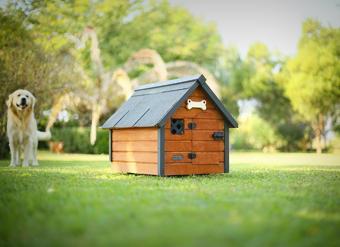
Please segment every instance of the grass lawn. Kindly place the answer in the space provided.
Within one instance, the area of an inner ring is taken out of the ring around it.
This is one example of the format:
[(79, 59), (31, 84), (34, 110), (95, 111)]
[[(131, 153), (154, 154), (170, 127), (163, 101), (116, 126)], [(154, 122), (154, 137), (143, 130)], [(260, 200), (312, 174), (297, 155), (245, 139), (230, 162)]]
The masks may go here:
[(40, 166), (36, 168), (8, 168), (9, 161), (0, 161), (0, 245), (19, 246), (100, 246), (104, 245), (115, 246), (202, 246), (206, 247), (239, 245), (246, 246), (340, 246), (340, 155), (290, 154), (269, 154), (235, 153), (231, 154), (231, 173), (222, 175), (161, 178), (160, 177), (113, 174), (110, 170), (106, 156), (90, 155), (54, 155), (47, 153), (39, 153)]

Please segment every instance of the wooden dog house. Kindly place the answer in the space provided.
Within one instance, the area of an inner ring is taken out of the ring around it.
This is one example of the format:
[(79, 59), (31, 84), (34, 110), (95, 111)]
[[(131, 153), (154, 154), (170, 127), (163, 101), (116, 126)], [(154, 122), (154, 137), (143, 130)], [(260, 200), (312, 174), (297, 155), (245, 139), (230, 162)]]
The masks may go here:
[(200, 75), (162, 82), (143, 85), (136, 88), (133, 94), (104, 124), (102, 128), (109, 129), (109, 154), (113, 169), (117, 172), (145, 174), (164, 176), (220, 173), (229, 172), (229, 128), (237, 128), (237, 123), (209, 87), (204, 76)]

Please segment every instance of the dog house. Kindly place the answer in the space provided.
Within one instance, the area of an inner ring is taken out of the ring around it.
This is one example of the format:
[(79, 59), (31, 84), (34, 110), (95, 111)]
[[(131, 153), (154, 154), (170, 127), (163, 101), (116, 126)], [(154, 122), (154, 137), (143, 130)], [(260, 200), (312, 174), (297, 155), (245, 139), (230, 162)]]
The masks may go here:
[(237, 128), (237, 123), (206, 83), (205, 77), (201, 75), (162, 82), (148, 84), (137, 87), (132, 95), (104, 124), (102, 128), (109, 129), (109, 156), (114, 171), (124, 173), (131, 173), (157, 175), (161, 176), (203, 174), (224, 173), (229, 172), (229, 128)]

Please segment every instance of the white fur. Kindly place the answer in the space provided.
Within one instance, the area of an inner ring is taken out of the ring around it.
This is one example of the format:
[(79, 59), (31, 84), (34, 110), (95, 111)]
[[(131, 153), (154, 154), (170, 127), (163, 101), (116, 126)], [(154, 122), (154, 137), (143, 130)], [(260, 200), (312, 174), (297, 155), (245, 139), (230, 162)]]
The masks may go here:
[[(23, 152), (23, 160), (22, 165), (26, 167), (31, 163), (34, 167), (38, 165), (37, 157), (37, 153), (38, 139), (49, 139), (51, 136), (49, 131), (45, 132), (39, 132), (37, 129), (37, 124), (35, 119), (34, 114), (35, 97), (28, 91), (19, 89), (10, 95), (6, 103), (8, 108), (7, 117), (7, 135), (9, 140), (9, 144), (11, 153), (11, 158), (10, 167), (20, 166), (20, 156)], [(20, 105), (22, 98), (26, 98), (27, 105), (25, 106)]]

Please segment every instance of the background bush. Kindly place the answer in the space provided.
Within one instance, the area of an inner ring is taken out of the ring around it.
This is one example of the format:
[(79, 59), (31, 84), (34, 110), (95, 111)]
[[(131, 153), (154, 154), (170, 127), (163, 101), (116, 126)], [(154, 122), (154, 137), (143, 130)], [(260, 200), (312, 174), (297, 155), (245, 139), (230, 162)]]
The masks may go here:
[(109, 136), (108, 130), (101, 129), (97, 130), (97, 139), (95, 145), (92, 146), (90, 143), (90, 128), (80, 127), (68, 127), (64, 128), (55, 128), (51, 130), (52, 134), (52, 141), (60, 141), (64, 143), (64, 153), (78, 153), (99, 154), (108, 154)]
[(239, 128), (235, 130), (231, 130), (230, 141), (232, 149), (237, 150), (247, 150), (270, 151), (274, 151), (277, 147), (281, 145), (281, 138), (277, 135), (276, 135), (274, 130), (272, 126), (261, 118), (255, 114), (245, 119), (239, 119)]

